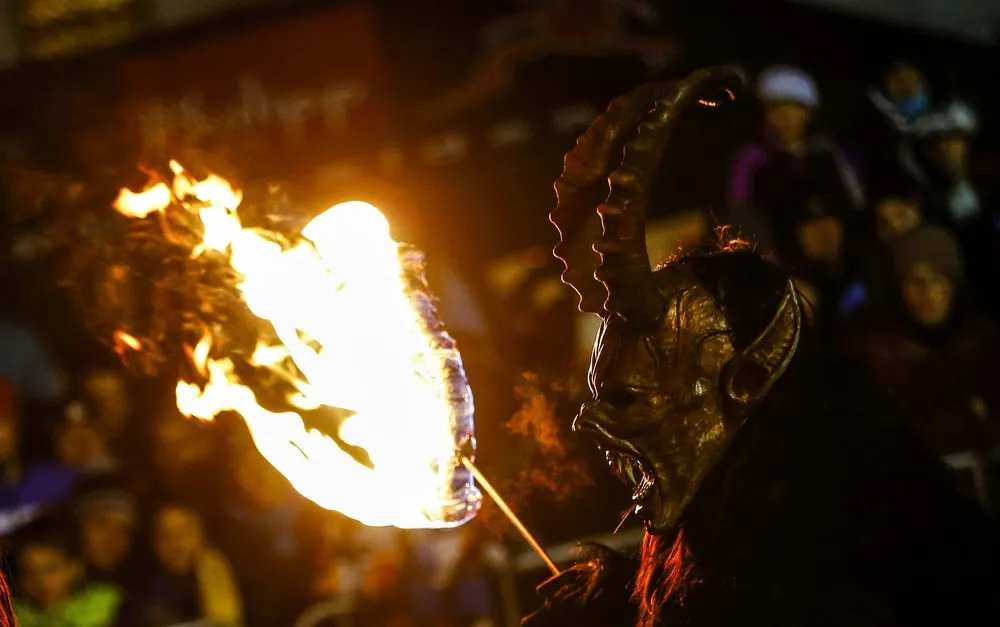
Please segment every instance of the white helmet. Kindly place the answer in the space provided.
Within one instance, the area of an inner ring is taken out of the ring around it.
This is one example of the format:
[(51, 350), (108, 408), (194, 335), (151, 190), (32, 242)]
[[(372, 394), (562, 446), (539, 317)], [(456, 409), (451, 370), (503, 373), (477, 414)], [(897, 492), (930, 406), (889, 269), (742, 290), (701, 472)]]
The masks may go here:
[(817, 108), (820, 103), (819, 92), (813, 77), (801, 69), (789, 66), (772, 66), (764, 70), (759, 74), (757, 84), (757, 91), (759, 99), (764, 103), (785, 102), (794, 102), (810, 108)]

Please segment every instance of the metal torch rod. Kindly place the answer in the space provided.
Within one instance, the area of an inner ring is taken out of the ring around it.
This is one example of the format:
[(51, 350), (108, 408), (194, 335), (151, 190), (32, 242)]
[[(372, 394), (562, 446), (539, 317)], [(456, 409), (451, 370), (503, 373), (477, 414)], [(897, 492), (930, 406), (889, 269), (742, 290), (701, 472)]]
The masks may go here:
[(560, 571), (541, 545), (532, 535), (488, 480), (483, 475), (479, 469), (467, 457), (463, 457), (462, 461), (483, 489), (492, 499), (546, 565), (553, 575), (560, 575)]

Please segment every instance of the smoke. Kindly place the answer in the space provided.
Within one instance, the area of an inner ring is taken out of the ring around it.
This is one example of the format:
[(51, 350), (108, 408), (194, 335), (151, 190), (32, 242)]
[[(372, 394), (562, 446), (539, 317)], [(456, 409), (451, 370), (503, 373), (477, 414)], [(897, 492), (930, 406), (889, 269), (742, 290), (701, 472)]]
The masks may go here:
[(543, 382), (537, 374), (525, 373), (513, 392), (521, 405), (506, 424), (507, 432), (520, 438), (526, 463), (521, 464), (522, 469), (511, 485), (517, 498), (523, 500), (544, 493), (545, 497), (560, 502), (566, 501), (576, 492), (591, 485), (593, 481), (584, 467), (570, 456), (570, 450), (567, 444), (570, 433), (571, 416), (575, 410), (570, 408), (578, 390), (560, 380)]
[(522, 377), (522, 381), (514, 390), (516, 396), (521, 403), (520, 407), (506, 424), (507, 430), (512, 434), (532, 438), (537, 444), (540, 452), (565, 456), (565, 446), (560, 436), (560, 430), (555, 418), (555, 403), (544, 395), (539, 388), (539, 377), (532, 373), (524, 373)]

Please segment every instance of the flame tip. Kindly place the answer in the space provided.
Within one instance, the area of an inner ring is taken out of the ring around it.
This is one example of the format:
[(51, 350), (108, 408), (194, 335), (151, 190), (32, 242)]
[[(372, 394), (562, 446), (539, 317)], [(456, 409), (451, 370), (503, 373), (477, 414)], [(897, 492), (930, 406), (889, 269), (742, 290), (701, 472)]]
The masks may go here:
[[(269, 329), (246, 358), (215, 344), (212, 329), (206, 326), (197, 343), (182, 348), (204, 383), (178, 380), (175, 391), (177, 407), (187, 417), (209, 422), (221, 412), (234, 411), (242, 416), (260, 453), (301, 493), (326, 509), (335, 509), (368, 525), (410, 527), (454, 526), (444, 515), (443, 494), (450, 494), (453, 465), (442, 461), (455, 456), (445, 359), (434, 347), (433, 337), (409, 299), (399, 249), (384, 215), (373, 204), (358, 200), (338, 203), (315, 217), (301, 232), (302, 238), (289, 242), (268, 232), (245, 227), (237, 214), (244, 196), (225, 179), (212, 173), (197, 181), (175, 159), (168, 162), (174, 178), (170, 185), (161, 181), (140, 193), (122, 189), (113, 207), (127, 217), (142, 218), (173, 205), (200, 217), (205, 232), (190, 252), (193, 259), (211, 249), (223, 255), (240, 278), (238, 288), (246, 307)], [(248, 365), (262, 370), (289, 384), (288, 411), (273, 411), (261, 406), (254, 391), (239, 377), (232, 359), (238, 357)], [(307, 426), (298, 412), (325, 407), (339, 417), (335, 437), (312, 425)], [(359, 449), (370, 459), (371, 467), (359, 462), (351, 450)], [(378, 371), (380, 381), (370, 379)]]

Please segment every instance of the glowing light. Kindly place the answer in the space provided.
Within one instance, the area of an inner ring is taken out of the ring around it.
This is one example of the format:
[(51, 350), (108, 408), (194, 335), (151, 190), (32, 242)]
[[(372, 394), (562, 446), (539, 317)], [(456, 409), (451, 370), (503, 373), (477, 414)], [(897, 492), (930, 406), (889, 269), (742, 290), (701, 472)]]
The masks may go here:
[[(171, 187), (161, 184), (136, 195), (124, 189), (114, 205), (120, 213), (138, 218), (166, 209), (172, 198), (186, 211), (198, 212), (205, 232), (192, 256), (211, 249), (223, 254), (241, 277), (239, 289), (249, 311), (269, 324), (278, 340), (260, 342), (247, 362), (290, 383), (293, 390), (286, 399), (289, 412), (262, 408), (255, 393), (237, 376), (233, 355), (213, 355), (213, 337), (208, 331), (194, 347), (187, 347), (188, 357), (208, 382), (178, 381), (176, 403), (185, 415), (207, 421), (230, 409), (242, 416), (260, 453), (302, 494), (326, 509), (337, 510), (367, 525), (409, 527), (449, 526), (456, 523), (441, 514), (458, 461), (452, 425), (446, 354), (439, 350), (408, 296), (399, 245), (391, 238), (387, 221), (375, 207), (358, 201), (340, 204), (315, 217), (290, 244), (268, 232), (243, 227), (237, 210), (242, 197), (225, 180), (214, 176), (197, 182), (177, 162), (170, 163), (175, 178)], [(338, 423), (333, 434), (307, 427), (300, 412), (307, 410), (328, 411)], [(370, 465), (347, 452), (352, 446), (365, 450)]]
[(113, 205), (115, 209), (127, 217), (138, 218), (144, 218), (152, 213), (164, 210), (172, 201), (170, 188), (165, 183), (160, 183), (138, 193), (123, 188)]
[(113, 335), (113, 339), (116, 350), (120, 354), (127, 349), (137, 351), (141, 350), (141, 342), (133, 336), (121, 330), (116, 330)]

